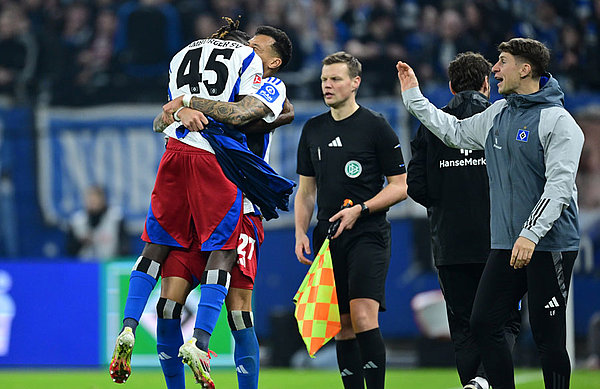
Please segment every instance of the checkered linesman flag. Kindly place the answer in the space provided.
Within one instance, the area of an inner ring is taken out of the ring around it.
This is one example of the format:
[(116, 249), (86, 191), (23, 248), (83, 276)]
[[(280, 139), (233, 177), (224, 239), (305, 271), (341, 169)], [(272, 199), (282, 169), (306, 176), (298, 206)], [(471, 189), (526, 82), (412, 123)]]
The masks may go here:
[(295, 314), (298, 324), (299, 331), (306, 345), (310, 357), (314, 358), (315, 353), (340, 331), (341, 327), (337, 296), (330, 250), (329, 249), (329, 238), (326, 238), (323, 244), (293, 299), (296, 305)]

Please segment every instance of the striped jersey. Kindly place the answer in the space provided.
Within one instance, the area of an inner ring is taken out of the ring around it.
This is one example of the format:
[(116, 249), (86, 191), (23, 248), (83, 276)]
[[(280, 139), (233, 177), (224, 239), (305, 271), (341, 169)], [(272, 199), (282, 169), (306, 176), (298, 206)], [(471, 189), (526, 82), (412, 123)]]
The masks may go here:
[[(194, 41), (180, 51), (172, 58), (169, 68), (169, 99), (173, 99), (187, 93), (199, 97), (216, 101), (233, 102), (239, 95), (251, 95), (259, 91), (262, 84), (262, 75), (263, 71), (261, 59), (254, 52), (252, 48), (237, 42), (210, 38)], [(165, 129), (165, 135), (176, 138), (180, 141), (189, 145), (211, 151), (213, 150), (200, 133), (177, 130), (181, 123), (175, 122)]]

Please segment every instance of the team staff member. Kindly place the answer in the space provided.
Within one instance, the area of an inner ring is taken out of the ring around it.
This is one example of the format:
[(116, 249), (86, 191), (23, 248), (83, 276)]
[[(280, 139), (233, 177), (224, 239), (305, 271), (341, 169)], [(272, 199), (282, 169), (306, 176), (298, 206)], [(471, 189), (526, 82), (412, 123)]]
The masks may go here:
[[(440, 284), (445, 299), (451, 338), (454, 346), (457, 369), (461, 383), (466, 389), (488, 389), (487, 376), (481, 364), (481, 357), (469, 326), (474, 299), (489, 251), (490, 244), (489, 205), (489, 190), (484, 151), (450, 148), (428, 130), (425, 126), (421, 125), (411, 143), (412, 157), (408, 167), (407, 179), (409, 196), (422, 205), (426, 207), (430, 226), (433, 254)], [(460, 54), (449, 64), (448, 71), (450, 90), (454, 96), (442, 110), (462, 119), (483, 111), (489, 106), (490, 86), (488, 76), (491, 72), (492, 65), (480, 54), (469, 52)], [(520, 315), (516, 305), (505, 329), (507, 338), (512, 346), (520, 329)]]
[[(407, 198), (405, 168), (398, 138), (383, 116), (357, 104), (355, 97), (361, 81), (361, 64), (356, 58), (344, 52), (337, 52), (326, 57), (322, 62), (321, 85), (325, 103), (330, 107), (330, 111), (310, 119), (304, 126), (298, 148), (298, 163), (299, 185), (295, 201), (296, 256), (301, 263), (308, 264), (312, 263), (305, 255), (311, 253), (307, 232), (316, 201), (318, 206), (317, 223), (313, 236), (313, 248), (317, 251), (325, 239), (330, 222), (340, 219), (340, 225), (330, 244), (342, 327), (336, 338), (338, 364), (345, 389), (364, 388), (365, 379), (369, 389), (383, 388), (385, 379), (385, 349), (378, 322), (378, 310), (385, 310), (384, 285), (390, 258), (390, 226), (386, 219), (387, 208)], [(340, 206), (347, 197), (357, 205), (340, 211)], [(389, 183), (384, 189), (384, 176)]]
[(546, 71), (550, 58), (549, 50), (540, 42), (532, 39), (515, 38), (499, 45), (499, 61), (491, 68), (498, 82), (498, 92), (506, 97), (496, 102), (480, 114), (461, 120), (436, 108), (419, 92), (417, 79), (412, 68), (399, 60), (397, 68), (404, 101), (409, 111), (449, 146), (485, 150), (490, 187), (491, 225), (491, 251), (476, 295), (471, 318), (471, 328), (479, 346), (483, 363), (493, 389), (514, 388), (514, 371), (510, 348), (504, 336), (503, 327), (513, 307), (527, 291), (531, 328), (540, 355), (546, 388), (559, 389), (568, 388), (571, 373), (569, 357), (566, 348), (566, 303), (572, 269), (579, 246), (576, 175), (584, 139), (582, 131), (563, 105), (564, 95), (557, 82)]

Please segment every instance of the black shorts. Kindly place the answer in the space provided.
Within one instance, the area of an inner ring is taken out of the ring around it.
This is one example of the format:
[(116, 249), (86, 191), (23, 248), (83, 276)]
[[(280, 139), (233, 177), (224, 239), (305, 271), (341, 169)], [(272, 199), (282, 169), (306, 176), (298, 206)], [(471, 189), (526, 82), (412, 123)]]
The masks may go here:
[[(391, 255), (390, 245), (391, 239), (391, 230), (389, 222), (383, 217), (373, 217), (366, 219), (359, 219), (352, 229), (345, 231), (337, 238), (330, 242), (330, 250), (332, 257), (340, 313), (350, 313), (349, 301), (358, 298), (369, 298), (380, 302), (380, 311), (385, 311), (385, 283)], [(326, 221), (319, 221), (313, 232), (313, 249), (316, 256), (326, 237), (330, 223)]]

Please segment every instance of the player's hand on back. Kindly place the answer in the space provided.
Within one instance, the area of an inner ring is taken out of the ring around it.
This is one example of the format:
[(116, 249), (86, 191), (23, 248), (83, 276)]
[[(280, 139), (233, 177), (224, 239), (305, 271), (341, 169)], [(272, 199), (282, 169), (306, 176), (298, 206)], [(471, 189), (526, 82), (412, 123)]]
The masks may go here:
[(406, 63), (398, 60), (396, 67), (398, 74), (398, 78), (400, 82), (401, 86), (401, 91), (403, 92), (407, 90), (418, 86), (418, 80), (415, 74), (413, 69)]

